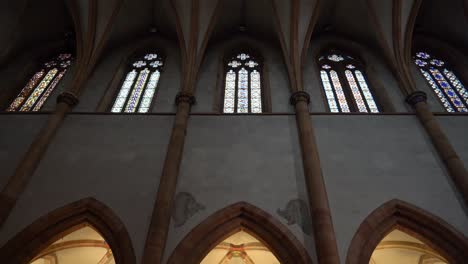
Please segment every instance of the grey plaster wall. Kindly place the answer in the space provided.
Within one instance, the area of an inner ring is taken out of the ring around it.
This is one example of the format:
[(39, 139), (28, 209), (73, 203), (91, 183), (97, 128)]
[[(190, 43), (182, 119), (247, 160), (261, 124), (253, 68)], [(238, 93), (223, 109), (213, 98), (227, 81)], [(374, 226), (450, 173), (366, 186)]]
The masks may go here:
[(304, 88), (311, 96), (311, 112), (327, 112), (328, 108), (323, 91), (320, 75), (320, 70), (317, 64), (317, 60), (321, 51), (326, 51), (327, 47), (340, 49), (342, 46), (344, 52), (348, 51), (361, 57), (363, 63), (367, 68), (363, 70), (368, 79), (369, 85), (374, 91), (385, 97), (387, 97), (396, 112), (407, 112), (408, 108), (405, 103), (405, 99), (393, 74), (384, 62), (384, 58), (380, 57), (369, 48), (351, 40), (342, 38), (331, 35), (312, 40), (304, 70)]
[[(183, 158), (180, 173), (177, 191), (190, 193), (205, 209), (197, 213), (182, 226), (175, 228), (173, 218), (171, 223), (165, 257), (167, 259), (175, 247), (188, 233), (193, 228), (215, 212), (240, 201), (245, 201), (269, 213), (286, 226), (288, 222), (277, 214), (277, 209), (284, 209), (290, 200), (300, 198), (307, 202), (300, 150), (298, 143), (295, 116), (192, 116), (190, 120)], [(298, 224), (287, 226), (297, 238), (302, 241), (309, 252), (315, 259), (314, 245), (311, 237), (303, 232)], [(310, 226), (310, 218), (306, 218)]]
[(438, 116), (437, 119), (443, 128), (446, 135), (457, 153), (463, 161), (465, 163), (465, 167), (468, 168), (468, 116)]
[(173, 116), (111, 115), (70, 115), (63, 125), (8, 219), (0, 232), (0, 246), (9, 239), (38, 218), (57, 208), (86, 197), (94, 197), (111, 208), (124, 223), (131, 237), (138, 261), (140, 261), (154, 202), (172, 125)]
[[(273, 44), (246, 36), (236, 36), (235, 38), (213, 43), (208, 47), (202, 64), (199, 73), (199, 77), (196, 88), (196, 93), (197, 103), (193, 108), (192, 112), (196, 113), (205, 112), (213, 112), (214, 105), (217, 101), (217, 97), (221, 95), (218, 89), (223, 89), (224, 85), (217, 82), (224, 80), (221, 66), (224, 56), (228, 56), (229, 52), (245, 47), (257, 50), (263, 57), (263, 62), (266, 66), (271, 94), (272, 110), (273, 113), (284, 112), (292, 113), (293, 109), (289, 104), (290, 90), (289, 81), (286, 66), (285, 66), (281, 49)], [(222, 99), (219, 101), (221, 105)]]
[[(79, 112), (94, 112), (96, 108), (109, 87), (112, 80), (120, 67), (126, 67), (127, 63), (133, 63), (130, 58), (135, 55), (140, 54), (144, 54), (144, 52), (157, 52), (161, 55), (165, 55), (164, 65), (154, 100), (152, 112), (164, 113), (171, 112), (175, 112), (174, 100), (177, 94), (180, 90), (181, 70), (181, 66), (179, 48), (178, 42), (165, 39), (161, 37), (155, 38), (149, 39), (141, 39), (111, 50), (103, 56), (90, 77), (84, 88), (83, 94), (80, 99), (80, 104), (73, 110)], [(126, 71), (122, 76), (116, 76), (122, 80), (125, 79)]]
[[(312, 120), (315, 127), (323, 173), (325, 180), (330, 203), (342, 262), (344, 263), (350, 242), (362, 221), (374, 210), (389, 200), (398, 199), (408, 202), (425, 210), (443, 219), (463, 233), (468, 236), (468, 222), (467, 211), (463, 209), (461, 201), (457, 199), (454, 187), (442, 164), (415, 116), (313, 116)], [(453, 136), (459, 135), (460, 131), (457, 129)]]
[(2, 128), (0, 130), (0, 166), (1, 170), (0, 179), (0, 190), (5, 185), (9, 178), (14, 172), (18, 163), (26, 152), (37, 134), (43, 126), (48, 117), (47, 115), (29, 114), (31, 115), (15, 115), (5, 114), (0, 116), (0, 123)]

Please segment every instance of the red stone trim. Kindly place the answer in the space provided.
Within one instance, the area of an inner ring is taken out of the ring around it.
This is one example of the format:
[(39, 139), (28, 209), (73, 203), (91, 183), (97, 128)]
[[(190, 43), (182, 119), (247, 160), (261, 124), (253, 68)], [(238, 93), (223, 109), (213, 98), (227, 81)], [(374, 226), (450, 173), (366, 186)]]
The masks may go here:
[(24, 229), (13, 238), (6, 243), (0, 250), (0, 258), (10, 264), (22, 264), (27, 263), (56, 240), (60, 238), (64, 233), (78, 225), (85, 223), (90, 225), (101, 234), (112, 250), (117, 264), (135, 264), (135, 256), (129, 235), (124, 225), (118, 217), (113, 213), (111, 209), (93, 198), (86, 198), (57, 209), (40, 218)]
[(390, 232), (395, 229), (399, 229), (412, 235), (425, 243), (437, 251), (451, 263), (464, 263), (468, 257), (468, 239), (442, 219), (408, 203), (395, 199), (384, 204), (371, 213), (363, 222), (354, 236), (349, 247), (346, 264), (368, 264), (373, 251), (383, 238)]
[(179, 244), (169, 258), (168, 264), (199, 264), (208, 252), (227, 237), (235, 233), (241, 229), (245, 230), (253, 235), (267, 246), (280, 261), (282, 264), (311, 264), (312, 262), (307, 252), (302, 245), (288, 229), (272, 216), (258, 208), (245, 202), (239, 202), (223, 209), (215, 213), (193, 229)]

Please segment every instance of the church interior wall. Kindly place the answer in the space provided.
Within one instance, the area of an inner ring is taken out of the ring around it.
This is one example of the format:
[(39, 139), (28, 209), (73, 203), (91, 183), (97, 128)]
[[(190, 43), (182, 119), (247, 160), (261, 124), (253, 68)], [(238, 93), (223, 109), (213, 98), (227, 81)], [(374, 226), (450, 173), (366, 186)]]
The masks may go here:
[[(384, 203), (393, 199), (398, 199), (411, 203), (440, 217), (463, 233), (468, 233), (468, 223), (467, 210), (462, 208), (462, 203), (456, 196), (456, 192), (449, 177), (435, 151), (425, 138), (427, 138), (415, 117), (394, 115), (384, 116), (328, 116), (313, 116), (312, 120), (315, 127), (323, 174), (325, 181), (334, 223), (341, 260), (345, 259), (350, 242), (362, 221), (375, 209)], [(454, 135), (460, 133), (461, 128), (456, 131), (450, 131)]]
[[(310, 219), (308, 215), (301, 215), (299, 209), (287, 206), (290, 201), (301, 199), (300, 206), (307, 206), (307, 200), (300, 151), (298, 144), (295, 116), (203, 116), (194, 115), (190, 118), (186, 143), (176, 193), (188, 192), (203, 209), (197, 210), (181, 227), (175, 227), (174, 217), (170, 226), (168, 242), (165, 253), (166, 258), (190, 230), (213, 213), (241, 200), (249, 203), (265, 211), (289, 228), (294, 235), (305, 245), (311, 256), (315, 256), (313, 243), (309, 227)], [(291, 215), (291, 223), (279, 214), (279, 211), (289, 211)], [(184, 205), (176, 202), (176, 210), (181, 210)]]
[(464, 162), (466, 164), (468, 164), (468, 142), (467, 138), (468, 124), (468, 118), (465, 116), (454, 116), (454, 117), (443, 115), (445, 116), (438, 116), (437, 119), (440, 123), (450, 141), (454, 147), (457, 153)]
[(17, 165), (41, 128), (45, 123), (47, 119), (47, 114), (34, 114), (12, 115), (5, 114), (0, 116), (0, 122), (2, 125), (2, 129), (0, 129), (0, 167), (2, 168), (2, 172), (0, 175), (0, 189), (7, 183), (8, 179), (14, 172)]
[[(372, 211), (392, 199), (399, 199), (421, 208), (441, 218), (466, 236), (468, 232), (468, 211), (456, 186), (418, 117), (406, 102), (399, 82), (384, 56), (365, 32), (378, 28), (369, 24), (369, 10), (357, 7), (350, 1), (341, 5), (332, 20), (343, 24), (354, 19), (356, 23), (340, 26), (323, 24), (338, 32), (349, 29), (349, 36), (321, 33), (322, 27), (314, 32), (303, 69), (304, 90), (310, 95), (310, 110), (321, 167), (330, 206), (341, 262), (345, 263), (350, 243), (359, 226)], [(262, 32), (254, 26), (241, 33), (222, 33), (229, 27), (221, 23), (210, 38), (197, 75), (194, 94), (197, 102), (191, 109), (185, 139), (168, 239), (165, 245), (164, 263), (187, 234), (214, 213), (235, 203), (245, 201), (263, 210), (286, 226), (304, 246), (316, 264), (317, 262), (307, 193), (297, 126), (302, 122), (296, 119), (295, 109), (290, 104), (291, 89), (283, 52), (278, 43), (253, 32)], [(132, 33), (125, 36), (110, 32), (112, 37), (84, 85), (78, 103), (59, 126), (39, 164), (0, 231), (0, 247), (34, 221), (57, 208), (87, 197), (93, 197), (112, 209), (123, 222), (130, 236), (135, 250), (137, 263), (141, 262), (164, 162), (177, 108), (174, 99), (181, 90), (182, 72), (180, 42), (176, 39), (165, 38), (159, 31), (151, 36), (145, 31), (146, 37), (131, 38)], [(317, 58), (328, 47), (345, 48), (362, 59), (366, 67), (363, 71), (374, 88), (387, 99), (391, 106), (380, 114), (330, 114), (324, 98)], [(270, 98), (272, 114), (224, 115), (219, 111), (224, 78), (223, 61), (228, 52), (246, 46), (258, 51), (262, 56)], [(98, 111), (104, 96), (116, 97), (111, 88), (119, 89), (122, 81), (114, 88), (113, 80), (123, 80), (127, 71), (123, 70), (138, 51), (155, 52), (164, 57), (164, 64), (151, 112), (147, 114), (111, 114)], [(0, 189), (6, 184), (23, 157), (57, 105), (56, 97), (72, 87), (76, 66), (76, 59), (42, 109), (43, 113), (5, 113), (0, 115)], [(412, 62), (410, 68), (417, 90), (426, 92), (430, 109), (462, 161), (468, 164), (468, 116), (463, 114), (447, 115), (433, 90)], [(33, 60), (46, 49), (24, 52), (3, 67), (3, 54), (0, 48), (0, 66), (1, 92), (20, 89), (35, 70)], [(391, 1), (380, 4), (369, 0), (376, 5), (376, 16), (389, 16), (382, 20), (382, 41), (393, 47)], [(99, 19), (97, 32), (104, 31), (107, 11), (103, 0), (97, 4), (104, 10)], [(402, 18), (411, 12), (411, 5), (403, 4)], [(359, 12), (340, 21), (353, 6)], [(468, 70), (468, 54), (461, 50), (463, 63)], [(181, 24), (190, 24), (189, 15), (182, 13)], [(0, 44), (8, 42), (5, 38), (8, 34), (0, 34)], [(461, 34), (454, 31), (467, 27), (450, 28), (449, 34)], [(84, 5), (78, 10), (85, 17), (88, 13)], [(13, 21), (14, 17), (0, 17), (0, 21)], [(205, 18), (200, 27), (207, 27), (209, 20)], [(170, 32), (176, 35), (175, 29), (160, 27)], [(5, 99), (0, 93), (0, 107)], [(281, 5), (287, 5), (287, 1), (276, 1)], [(346, 39), (355, 32), (356, 38)], [(4, 23), (0, 30), (8, 31)], [(369, 27), (357, 27), (367, 23)]]
[[(67, 119), (46, 154), (8, 220), (0, 232), (0, 246), (32, 222), (51, 211), (67, 204), (88, 197), (94, 197), (108, 206), (121, 218), (131, 236), (137, 259), (141, 257), (153, 206), (172, 125), (173, 116), (97, 115), (75, 115), (71, 114)], [(45, 119), (36, 116), (32, 118), (24, 115), (15, 118), (10, 131), (15, 131), (16, 136), (32, 137), (31, 133), (41, 126), (38, 122)], [(26, 148), (27, 140), (17, 143), (13, 153)], [(11, 155), (5, 163), (17, 164), (18, 155)], [(24, 132), (19, 128), (22, 123), (24, 127)]]

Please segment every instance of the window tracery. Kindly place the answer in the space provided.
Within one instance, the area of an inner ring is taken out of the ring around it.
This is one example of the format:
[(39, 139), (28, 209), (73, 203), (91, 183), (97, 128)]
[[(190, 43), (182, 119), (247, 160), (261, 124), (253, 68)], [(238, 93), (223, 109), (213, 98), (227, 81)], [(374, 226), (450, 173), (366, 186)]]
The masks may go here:
[(112, 107), (111, 112), (118, 113), (122, 112), (129, 113), (136, 113), (134, 112), (144, 113), (148, 112), (154, 97), (157, 87), (163, 65), (163, 60), (157, 53), (148, 53), (131, 64), (130, 69), (123, 82)]
[(247, 53), (240, 53), (236, 56), (235, 56), (227, 63), (225, 79), (223, 109), (223, 113), (262, 113), (263, 108), (262, 103), (261, 67), (258, 61), (254, 57)]
[(328, 106), (331, 112), (335, 113), (344, 112), (379, 113), (380, 111), (375, 100), (375, 98), (367, 82), (364, 74), (360, 69), (360, 63), (350, 56), (335, 52), (319, 57), (320, 75)]
[(73, 58), (70, 53), (62, 53), (51, 60), (43, 64), (42, 68), (34, 74), (18, 95), (6, 110), (10, 112), (18, 111), (22, 112), (33, 111), (39, 111), (47, 99), (57, 86), (57, 85), (63, 77), (71, 64)]
[(420, 71), (435, 93), (447, 112), (468, 112), (468, 91), (453, 71), (448, 68), (445, 62), (434, 57), (428, 53), (420, 51), (415, 54), (414, 59), (415, 64), (417, 65)]

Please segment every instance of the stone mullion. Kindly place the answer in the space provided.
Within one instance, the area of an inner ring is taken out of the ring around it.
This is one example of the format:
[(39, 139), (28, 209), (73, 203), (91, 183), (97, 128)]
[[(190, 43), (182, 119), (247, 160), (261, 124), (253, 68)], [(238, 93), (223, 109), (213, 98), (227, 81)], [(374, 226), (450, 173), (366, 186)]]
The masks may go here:
[(444, 132), (438, 121), (430, 110), (429, 106), (427, 103), (427, 97), (425, 93), (420, 91), (416, 91), (408, 96), (406, 100), (414, 109), (419, 120), (430, 138), (432, 143), (447, 169), (449, 174), (459, 191), (465, 204), (468, 205), (468, 173), (463, 162), (458, 155), (450, 142)]
[(310, 100), (309, 96), (306, 92), (300, 91), (292, 94), (291, 99), (291, 103), (295, 107), (297, 123), (302, 154), (304, 173), (308, 196), (314, 234), (318, 263), (323, 264), (338, 264), (340, 263), (337, 245), (328, 198), (324, 181), (322, 174), (317, 145), (315, 139), (315, 135), (308, 107)]

